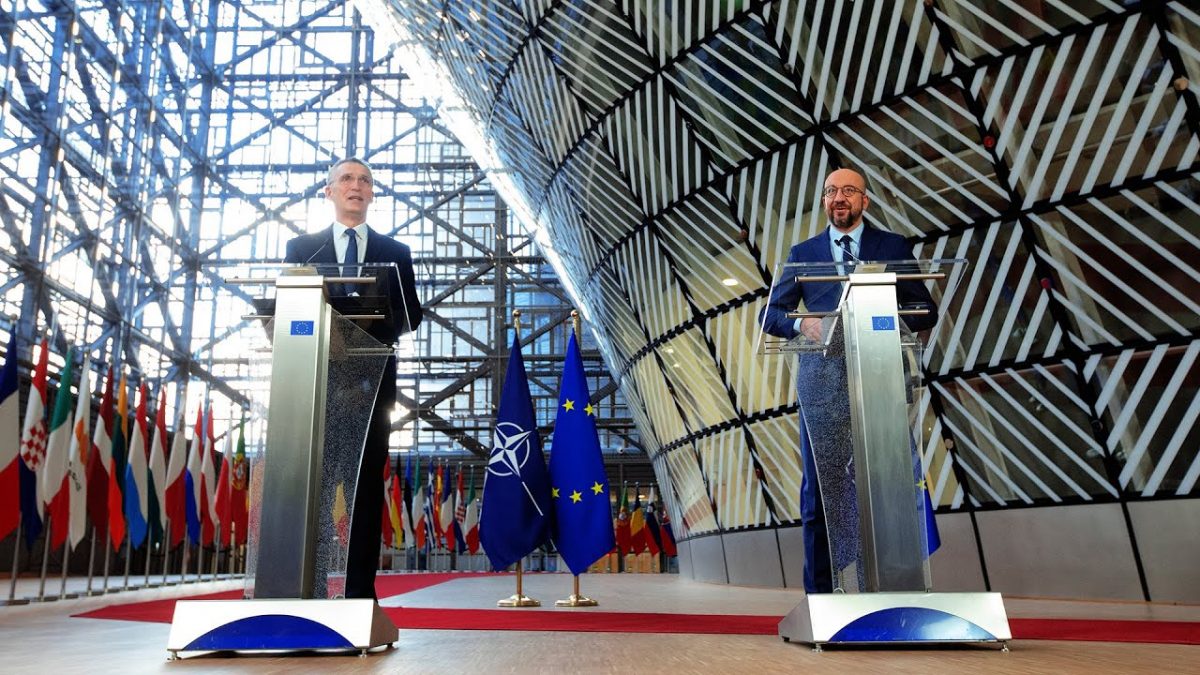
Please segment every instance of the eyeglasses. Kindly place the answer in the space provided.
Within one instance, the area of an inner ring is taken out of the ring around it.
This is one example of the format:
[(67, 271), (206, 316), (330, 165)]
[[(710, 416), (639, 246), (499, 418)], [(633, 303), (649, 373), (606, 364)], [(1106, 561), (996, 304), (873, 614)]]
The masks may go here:
[(355, 175), (347, 173), (339, 176), (337, 180), (340, 185), (349, 185), (352, 183), (356, 183), (361, 186), (372, 186), (373, 182), (372, 178), (366, 175)]
[(824, 197), (831, 198), (837, 195), (839, 190), (844, 197), (851, 198), (856, 196), (865, 194), (865, 191), (853, 186), (828, 186), (823, 189), (822, 193)]

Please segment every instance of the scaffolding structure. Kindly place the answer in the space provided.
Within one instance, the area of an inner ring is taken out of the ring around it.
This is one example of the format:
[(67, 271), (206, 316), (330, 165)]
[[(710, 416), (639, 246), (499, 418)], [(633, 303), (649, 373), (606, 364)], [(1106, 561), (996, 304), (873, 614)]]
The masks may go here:
[[(213, 406), (218, 434), (232, 428), (248, 403), (249, 367), (240, 336), (258, 327), (243, 320), (245, 292), (224, 285), (221, 266), (280, 259), (290, 237), (327, 226), (332, 212), (321, 196), (327, 170), (336, 159), (353, 155), (371, 164), (377, 185), (369, 225), (411, 246), (426, 319), (400, 355), (399, 409), (394, 417), (392, 450), (476, 465), (486, 459), (511, 335), (511, 309), (522, 309), (524, 353), (540, 425), (552, 424), (572, 306), (529, 236), (516, 225), (484, 174), (437, 118), (434, 102), (414, 87), (348, 0), (182, 2), (6, 0), (0, 3), (0, 236), (0, 337), (18, 334), (26, 367), (35, 341), (46, 335), (52, 341), (52, 375), (69, 347), (84, 348), (92, 358), (94, 387), (110, 363), (157, 392), (166, 388), (170, 424), (206, 401)], [(594, 403), (601, 409), (601, 446), (612, 456), (613, 478), (650, 483), (653, 478), (623, 398), (584, 330), (583, 353)]]

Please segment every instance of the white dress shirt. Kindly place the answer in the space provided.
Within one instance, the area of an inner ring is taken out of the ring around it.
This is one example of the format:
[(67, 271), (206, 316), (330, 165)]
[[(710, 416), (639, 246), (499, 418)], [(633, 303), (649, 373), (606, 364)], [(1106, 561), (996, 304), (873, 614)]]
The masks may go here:
[(345, 258), (348, 245), (348, 237), (344, 234), (349, 232), (358, 237), (358, 264), (364, 263), (368, 236), (368, 226), (364, 223), (352, 228), (336, 221), (333, 225), (333, 236), (336, 258), (339, 264), (347, 264)]

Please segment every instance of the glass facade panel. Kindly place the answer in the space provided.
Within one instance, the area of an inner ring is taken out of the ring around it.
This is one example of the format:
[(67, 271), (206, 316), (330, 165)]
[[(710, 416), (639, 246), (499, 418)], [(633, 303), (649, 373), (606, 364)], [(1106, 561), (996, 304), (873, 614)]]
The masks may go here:
[(766, 490), (771, 499), (776, 517), (780, 523), (800, 521), (800, 493), (802, 482), (802, 464), (799, 449), (799, 430), (794, 417), (779, 417), (751, 424), (747, 428), (753, 439), (759, 461), (762, 467)]
[(696, 450), (690, 443), (666, 452), (666, 467), (672, 479), (672, 484), (677, 496), (682, 517), (683, 526), (689, 534), (701, 534), (718, 530), (718, 525), (706, 485), (697, 460)]
[(689, 427), (694, 431), (713, 426), (732, 418), (736, 415), (730, 400), (728, 391), (713, 363), (713, 358), (703, 333), (693, 328), (663, 343), (656, 350), (664, 365), (667, 379), (673, 388), (674, 398), (683, 411)]
[(657, 230), (665, 249), (670, 252), (683, 285), (698, 311), (705, 312), (744, 294), (762, 282), (763, 272), (758, 268), (751, 251), (743, 240), (742, 231), (731, 215), (728, 200), (714, 189), (699, 195), (669, 212), (659, 220)]
[(1200, 341), (1193, 341), (1177, 346), (1160, 346), (1152, 350), (1124, 350), (1117, 355), (1093, 359), (1088, 367), (1094, 370), (1095, 383), (1100, 392), (1098, 404), (1105, 431), (1104, 448), (1113, 454), (1120, 472), (1118, 480), (1123, 491), (1140, 497), (1163, 496), (1193, 496), (1197, 494), (1197, 480), (1200, 476), (1200, 458), (1193, 449), (1200, 447), (1200, 429), (1196, 423), (1200, 410), (1200, 385), (1197, 381)]
[(1094, 436), (1088, 405), (1081, 395), (1079, 371), (1069, 363), (1019, 371), (1010, 369), (1000, 373), (932, 382), (932, 389), (944, 405), (943, 426), (953, 434), (960, 462), (972, 479), (972, 493), (980, 502), (1001, 505), (1012, 503), (1054, 503), (1066, 499), (1090, 501), (1098, 497), (1117, 497), (1105, 465), (1106, 452)]
[(725, 530), (770, 524), (771, 520), (753, 464), (751, 456), (745, 449), (746, 442), (744, 429), (732, 429), (707, 436), (695, 442), (707, 481), (707, 486), (721, 526)]
[[(970, 263), (953, 282), (928, 283), (942, 310), (921, 364), (929, 385), (915, 425), (935, 502), (943, 509), (998, 508), (1192, 494), (1199, 450), (1188, 379), (1174, 386), (1200, 329), (1198, 174), (1200, 167), (1198, 40), (1200, 17), (1184, 3), (1151, 4), (896, 1), (636, 4), (575, 0), (551, 9), (535, 34), (591, 122), (546, 126), (546, 110), (562, 110), (557, 88), (523, 88), (543, 102), (474, 110), (477, 120), (504, 119), (519, 107), (526, 130), (558, 136), (532, 140), (481, 123), (477, 131), (499, 156), (520, 159), (525, 148), (548, 147), (556, 189), (506, 195), (539, 214), (546, 241), (585, 249), (555, 265), (607, 337), (650, 454), (670, 455), (655, 467), (663, 486), (685, 480), (691, 497), (704, 488), (676, 443), (685, 437), (700, 450), (745, 483), (738, 493), (728, 481), (710, 495), (723, 528), (768, 521), (752, 506), (719, 506), (730, 495), (767, 487), (760, 503), (775, 505), (781, 522), (794, 516), (784, 430), (796, 426), (791, 359), (756, 357), (757, 316), (776, 270), (794, 245), (826, 231), (819, 190), (830, 169), (856, 167), (869, 179), (867, 224), (905, 236), (923, 258), (965, 257)], [(664, 348), (683, 338), (700, 357), (686, 379), (666, 372)], [(1147, 391), (1180, 391), (1179, 407), (1161, 408), (1133, 396), (1143, 380)], [(409, 31), (408, 38), (437, 45), (442, 36)], [(1130, 370), (1128, 351), (1158, 375)], [(529, 173), (535, 186), (547, 170), (536, 164)], [(1125, 456), (1131, 467), (1125, 486), (1118, 482)], [(588, 227), (590, 241), (568, 231)]]

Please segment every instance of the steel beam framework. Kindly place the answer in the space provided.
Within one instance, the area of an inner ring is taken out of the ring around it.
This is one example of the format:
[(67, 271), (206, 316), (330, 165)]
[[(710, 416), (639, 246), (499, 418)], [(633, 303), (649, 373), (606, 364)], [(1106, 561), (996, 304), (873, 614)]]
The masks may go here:
[[(85, 346), (99, 370), (112, 363), (155, 388), (167, 387), (171, 421), (206, 398), (213, 402), (219, 430), (231, 424), (248, 402), (250, 364), (242, 339), (256, 327), (241, 321), (243, 293), (222, 284), (222, 265), (279, 259), (289, 237), (325, 226), (331, 216), (321, 198), (326, 170), (338, 157), (357, 156), (372, 164), (378, 185), (371, 226), (412, 246), (426, 321), (401, 351), (400, 408), (394, 420), (393, 448), (477, 463), (490, 449), (490, 419), (497, 405), (512, 326), (510, 309), (523, 309), (522, 341), (540, 424), (553, 423), (559, 371), (568, 333), (571, 303), (531, 239), (516, 227), (485, 175), (439, 121), (431, 101), (415, 88), (347, 0), (288, 2), (60, 2), (52, 0), (0, 1), (0, 295), (0, 333), (17, 332), (25, 346), (49, 334), (59, 355), (69, 346)], [(585, 337), (583, 351), (595, 402), (603, 409), (602, 446), (610, 450), (622, 476), (649, 483), (652, 475), (620, 389), (614, 384), (593, 343)]]

